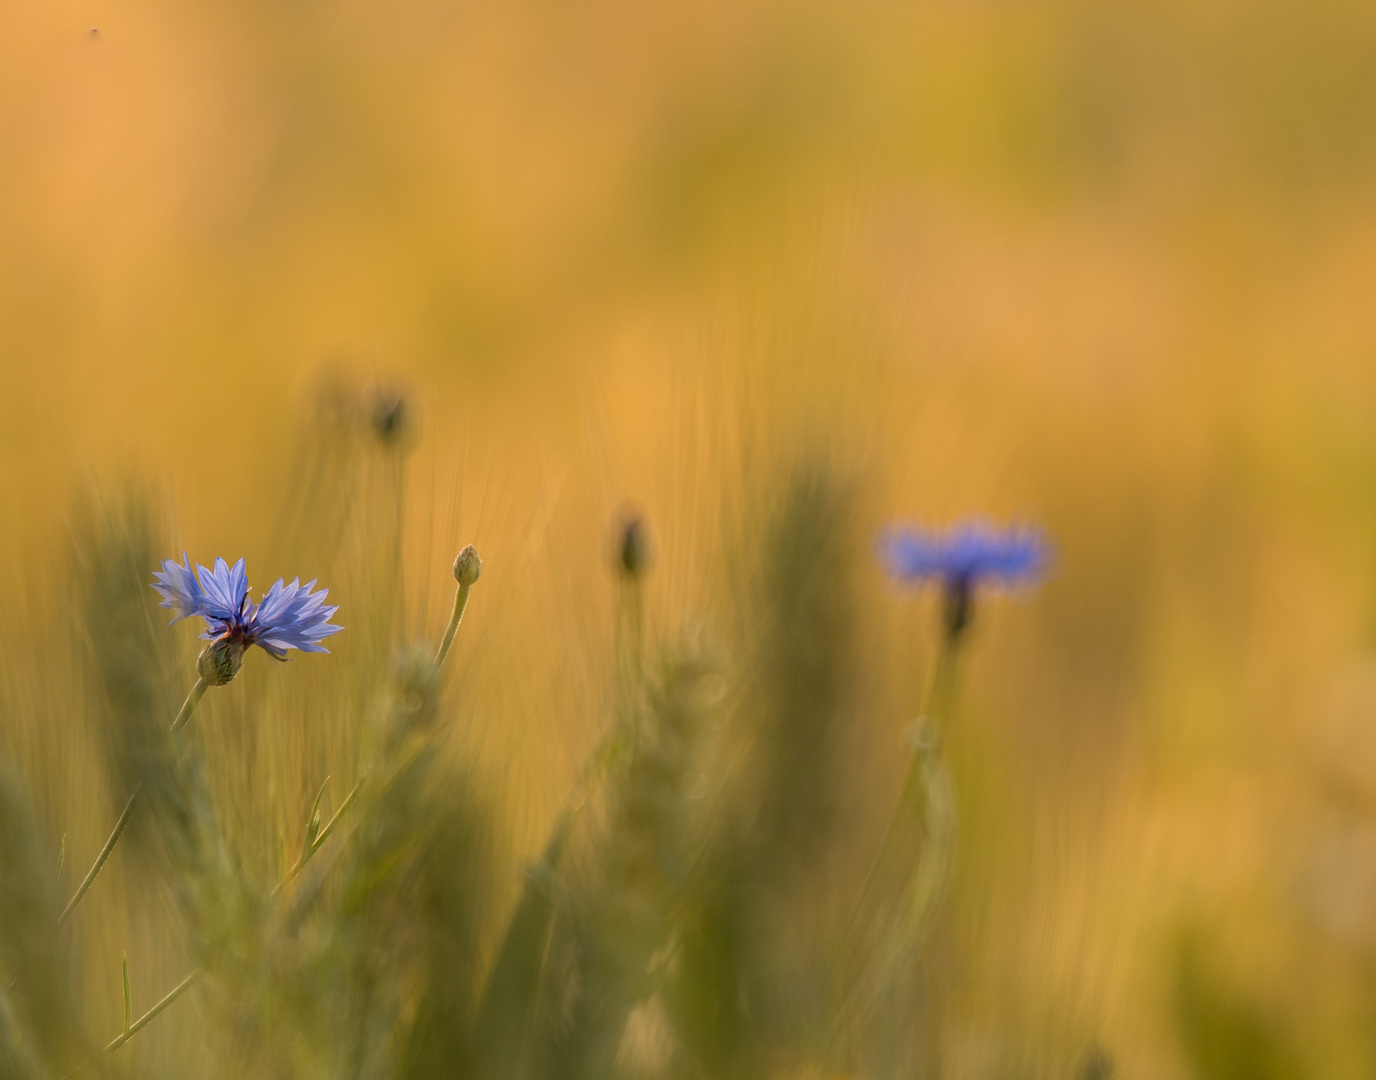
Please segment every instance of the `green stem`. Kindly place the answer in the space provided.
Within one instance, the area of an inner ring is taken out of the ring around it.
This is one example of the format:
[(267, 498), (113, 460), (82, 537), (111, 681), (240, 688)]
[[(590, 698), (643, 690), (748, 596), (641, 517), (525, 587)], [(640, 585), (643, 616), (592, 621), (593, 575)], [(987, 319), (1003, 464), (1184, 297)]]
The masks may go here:
[(642, 582), (637, 575), (625, 575), (622, 593), (622, 621), (618, 628), (620, 639), (618, 651), (622, 671), (623, 693), (632, 696), (643, 685), (645, 665), (644, 597)]
[[(60, 927), (69, 919), (80, 902), (93, 883), (126, 828), (143, 785), (141, 779), (136, 785), (104, 846), (74, 895), (59, 916), (57, 923)], [(198, 678), (169, 729), (173, 735), (187, 722), (207, 689), (204, 678)]]
[[(923, 781), (924, 759), (917, 746), (912, 746), (913, 751), (896, 808), (877, 853), (868, 870), (855, 911), (852, 930), (871, 900), (880, 875), (895, 856), (895, 850), (901, 838), (902, 828), (914, 812), (920, 809), (925, 785)], [(958, 638), (946, 634), (937, 659), (933, 675), (926, 692), (918, 723), (933, 724), (936, 718), (947, 715), (954, 697)]]
[(197, 680), (173, 722), (170, 729), (171, 734), (176, 735), (189, 719), (207, 689), (207, 683), (203, 677), (199, 676)]
[(129, 798), (113, 830), (81, 884), (58, 918), (57, 925), (61, 926), (68, 920), (96, 878), (128, 824), (135, 804), (142, 787), (142, 781), (140, 781)]
[(450, 621), (435, 658), (435, 666), (437, 670), (442, 666), (449, 652), (461, 621), (471, 588), (471, 584), (460, 584), (456, 592), (454, 606)]
[(911, 757), (897, 804), (879, 848), (869, 867), (845, 937), (843, 972), (851, 962), (883, 880), (892, 876), (900, 847), (919, 818), (924, 819), (927, 833), (922, 860), (903, 888), (903, 900), (897, 923), (884, 937), (880, 955), (862, 965), (852, 981), (834, 1023), (830, 1043), (835, 1048), (850, 1023), (862, 1017), (889, 988), (904, 959), (919, 942), (947, 879), (955, 835), (955, 806), (950, 781), (941, 756), (937, 720), (950, 714), (955, 698), (957, 663), (961, 633), (945, 633), (919, 717), (912, 727)]
[(935, 731), (931, 731), (918, 747), (917, 754), (925, 797), (926, 844), (922, 859), (908, 883), (899, 917), (889, 933), (880, 955), (878, 976), (869, 999), (875, 1003), (888, 993), (907, 959), (921, 943), (946, 887), (955, 846), (957, 818), (953, 790)]
[(193, 983), (200, 973), (199, 969), (192, 971), (184, 980), (145, 1014), (105, 1047), (106, 1053), (118, 1049), (182, 995)]

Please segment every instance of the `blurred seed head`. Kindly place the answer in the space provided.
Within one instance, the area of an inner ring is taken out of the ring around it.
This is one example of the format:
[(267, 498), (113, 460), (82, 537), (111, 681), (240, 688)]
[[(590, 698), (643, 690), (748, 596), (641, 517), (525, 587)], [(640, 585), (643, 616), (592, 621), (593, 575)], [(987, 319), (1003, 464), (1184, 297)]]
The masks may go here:
[(470, 544), (462, 549), (455, 558), (453, 565), (453, 573), (456, 580), (462, 585), (470, 586), (476, 582), (481, 575), (482, 567), (481, 560), (474, 546)]
[(855, 493), (849, 482), (823, 463), (803, 463), (786, 479), (782, 497), (762, 535), (763, 597), (760, 667), (760, 742), (759, 871), (784, 893), (816, 881), (816, 864), (835, 828), (840, 782), (839, 740), (855, 698), (857, 652), (853, 581), (857, 550), (854, 520)]
[(377, 380), (370, 384), (365, 393), (364, 402), (364, 413), (367, 424), (376, 441), (383, 446), (409, 449), (414, 441), (415, 425), (414, 409), (408, 395), (398, 384), (384, 380)]
[(198, 658), (197, 665), (198, 673), (208, 686), (223, 686), (232, 681), (237, 675), (241, 667), (245, 647), (241, 641), (227, 635), (215, 639), (203, 649)]
[(701, 619), (691, 619), (685, 623), (676, 639), (665, 646), (658, 684), (652, 688), (651, 698), (655, 703), (672, 702), (674, 710), (683, 710), (699, 718), (707, 710), (719, 704), (725, 693), (725, 672), (727, 660), (724, 650), (709, 624)]
[(394, 660), (391, 714), (397, 733), (424, 730), (432, 724), (436, 713), (438, 697), (438, 684), (433, 655), (428, 646), (409, 644), (399, 649)]
[(629, 578), (635, 579), (641, 576), (648, 567), (651, 557), (651, 553), (648, 531), (640, 515), (632, 514), (624, 517), (617, 540), (616, 559), (620, 571)]

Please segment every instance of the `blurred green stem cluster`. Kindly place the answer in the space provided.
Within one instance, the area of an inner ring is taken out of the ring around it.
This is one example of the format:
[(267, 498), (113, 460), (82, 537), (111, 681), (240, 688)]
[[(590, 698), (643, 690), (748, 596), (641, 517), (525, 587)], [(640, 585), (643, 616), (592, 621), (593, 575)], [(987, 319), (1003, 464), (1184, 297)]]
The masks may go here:
[[(377, 682), (340, 664), (336, 678), (372, 695), (357, 742), (358, 771), (345, 797), (329, 811), (329, 779), (311, 776), (303, 825), (247, 842), (240, 836), (258, 808), (224, 799), (225, 778), (258, 751), (245, 730), (272, 690), (256, 677), (216, 699), (215, 738), (232, 714), (236, 753), (206, 754), (207, 725), (184, 731), (209, 682), (199, 678), (170, 728), (146, 723), (164, 697), (157, 673), (160, 644), (142, 614), (141, 580), (125, 571), (148, 564), (146, 532), (131, 525), (91, 571), (91, 613), (124, 629), (97, 636), (96, 673), (124, 733), (111, 757), (132, 794), (95, 863), (62, 913), (50, 915), (52, 874), (38, 871), (32, 829), (12, 798), (0, 839), (21, 889), (0, 890), (4, 968), (18, 979), (0, 1014), (0, 1045), (16, 1076), (46, 1077), (102, 1062), (144, 1030), (166, 1032), (147, 1044), (181, 1046), (205, 1075), (486, 1080), (725, 1080), (819, 1069), (884, 1079), (926, 1069), (933, 1003), (924, 950), (947, 886), (955, 844), (956, 808), (937, 726), (952, 714), (959, 633), (950, 633), (936, 659), (898, 800), (865, 876), (845, 823), (848, 738), (862, 711), (858, 689), (864, 650), (855, 612), (854, 489), (829, 468), (798, 467), (771, 498), (743, 512), (731, 590), (740, 606), (717, 626), (691, 619), (661, 633), (648, 589), (649, 547), (643, 521), (628, 523), (617, 547), (614, 650), (603, 729), (532, 860), (511, 888), (502, 881), (489, 784), (449, 750), (440, 692), (481, 562), (470, 546), (454, 561), (455, 603), (439, 646), (395, 643), (400, 602), (376, 585), (377, 607), (360, 612), (360, 644), (386, 643), (390, 666)], [(165, 939), (173, 990), (136, 1018), (125, 959), (122, 1030), (113, 1040), (92, 1041), (59, 957), (84, 937), (74, 911), (121, 841), (123, 858), (144, 871), (132, 885), (161, 906), (150, 930)], [(149, 1026), (194, 985), (197, 1040), (178, 1042), (176, 1021)], [(320, 683), (298, 700), (314, 733), (330, 721)], [(39, 949), (20, 949), (10, 928), (35, 925), (46, 920)], [(402, 548), (388, 532), (382, 573)], [(260, 852), (275, 848), (281, 863), (265, 874)], [(292, 713), (279, 707), (268, 714), (279, 728)], [(298, 850), (282, 838), (300, 827)]]

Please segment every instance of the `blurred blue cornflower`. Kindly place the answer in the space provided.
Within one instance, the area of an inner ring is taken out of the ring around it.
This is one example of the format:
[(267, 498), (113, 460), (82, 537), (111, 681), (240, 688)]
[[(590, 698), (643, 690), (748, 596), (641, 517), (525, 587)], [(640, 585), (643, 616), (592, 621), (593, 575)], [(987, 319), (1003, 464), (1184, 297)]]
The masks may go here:
[(1040, 530), (1015, 527), (999, 529), (984, 521), (974, 520), (961, 523), (945, 532), (910, 528), (891, 528), (880, 535), (877, 542), (878, 554), (892, 577), (907, 584), (933, 580), (942, 584), (946, 601), (945, 623), (948, 635), (954, 639), (968, 624), (973, 592), (979, 586), (1012, 586), (1033, 584), (1042, 577), (1051, 558), (1051, 549)]
[(325, 604), (327, 590), (313, 591), (315, 580), (302, 586), (297, 577), (288, 585), (279, 578), (256, 605), (250, 600), (244, 559), (239, 559), (231, 569), (223, 558), (216, 558), (214, 571), (198, 564), (193, 574), (185, 552), (181, 565), (172, 559), (164, 560), (162, 572), (155, 572), (152, 586), (162, 598), (160, 606), (176, 611), (173, 623), (192, 616), (202, 616), (207, 627), (200, 636), (213, 642), (202, 654), (201, 673), (213, 685), (221, 685), (235, 676), (245, 650), (256, 644), (276, 660), (285, 661), (288, 649), (319, 653), (329, 652), (320, 642), (344, 628), (329, 622), (339, 607)]

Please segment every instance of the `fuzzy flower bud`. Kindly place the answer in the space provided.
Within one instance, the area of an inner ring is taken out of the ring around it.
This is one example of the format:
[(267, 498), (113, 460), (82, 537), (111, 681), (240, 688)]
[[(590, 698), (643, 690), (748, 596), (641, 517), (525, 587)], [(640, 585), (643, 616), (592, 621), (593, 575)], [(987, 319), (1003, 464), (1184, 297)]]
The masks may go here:
[(221, 636), (211, 641), (200, 653), (197, 664), (198, 673), (208, 686), (222, 686), (232, 681), (238, 675), (246, 647), (242, 641), (235, 640), (228, 636)]
[(407, 399), (399, 388), (391, 384), (380, 383), (372, 386), (368, 406), (368, 417), (375, 436), (383, 444), (400, 443), (409, 433), (410, 419)]
[(479, 579), (482, 569), (482, 564), (474, 546), (470, 544), (464, 547), (456, 557), (453, 564), (453, 573), (455, 578), (461, 586), (470, 586)]
[(650, 555), (647, 531), (641, 519), (637, 516), (630, 516), (623, 524), (617, 550), (617, 562), (621, 570), (630, 578), (639, 577), (648, 566)]

